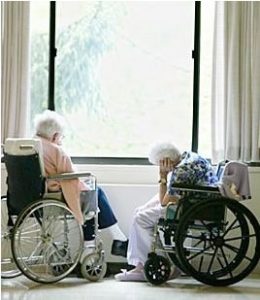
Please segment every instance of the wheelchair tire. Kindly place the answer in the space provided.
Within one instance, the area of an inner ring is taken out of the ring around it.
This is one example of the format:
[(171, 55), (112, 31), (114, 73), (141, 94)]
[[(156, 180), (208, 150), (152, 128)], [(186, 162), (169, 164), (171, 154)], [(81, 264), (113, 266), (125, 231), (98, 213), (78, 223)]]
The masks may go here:
[(1, 278), (5, 279), (10, 278), (18, 277), (22, 274), (20, 270), (18, 268), (13, 258), (12, 252), (11, 249), (11, 242), (13, 235), (13, 228), (8, 227), (8, 218), (7, 199), (4, 195), (1, 198)]
[(90, 254), (86, 255), (82, 262), (81, 267), (81, 273), (84, 278), (90, 281), (95, 282), (100, 280), (105, 276), (107, 268), (107, 265), (104, 258), (104, 253), (99, 253), (95, 252)]
[(168, 259), (155, 253), (149, 253), (148, 258), (144, 266), (144, 271), (146, 279), (152, 284), (155, 285), (159, 285), (164, 283), (169, 279), (171, 272), (171, 265)]
[(12, 250), (15, 262), (22, 273), (31, 280), (41, 283), (51, 283), (56, 282), (66, 277), (75, 267), (79, 261), (83, 246), (83, 238), (82, 227), (75, 218), (71, 210), (63, 203), (59, 201), (51, 199), (43, 199), (35, 202), (25, 208), (19, 215), (14, 227), (12, 243)]
[[(183, 265), (188, 271), (192, 277), (206, 284), (214, 286), (226, 286), (240, 281), (250, 274), (258, 263), (260, 255), (260, 227), (254, 215), (244, 206), (235, 200), (231, 199), (222, 198), (202, 202), (195, 205), (182, 216), (176, 232), (176, 250), (178, 257)], [(186, 232), (191, 232), (189, 235), (191, 237), (192, 243), (190, 247), (185, 246), (185, 240), (188, 235)], [(206, 216), (209, 211), (216, 213), (212, 220), (208, 216), (206, 221), (202, 216)], [(224, 219), (216, 217), (218, 212), (224, 212)]]

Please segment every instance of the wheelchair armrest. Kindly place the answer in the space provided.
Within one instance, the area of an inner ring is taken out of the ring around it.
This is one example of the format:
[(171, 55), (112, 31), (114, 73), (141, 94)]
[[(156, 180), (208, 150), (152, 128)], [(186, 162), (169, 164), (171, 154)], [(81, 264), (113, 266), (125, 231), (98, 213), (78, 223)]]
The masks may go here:
[(77, 178), (81, 177), (85, 177), (94, 176), (90, 173), (88, 172), (73, 172), (71, 173), (62, 173), (48, 176), (48, 177), (45, 178), (48, 180), (68, 180)]
[(179, 183), (175, 183), (171, 186), (177, 190), (186, 191), (190, 191), (207, 192), (214, 192), (219, 193), (219, 190), (217, 186), (210, 186), (194, 185)]

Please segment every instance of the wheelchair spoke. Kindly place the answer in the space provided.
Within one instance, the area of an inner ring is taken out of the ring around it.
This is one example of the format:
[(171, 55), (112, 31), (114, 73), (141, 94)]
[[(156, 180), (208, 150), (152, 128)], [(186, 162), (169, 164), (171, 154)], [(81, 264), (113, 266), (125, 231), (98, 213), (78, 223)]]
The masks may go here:
[(230, 266), (227, 259), (226, 255), (222, 247), (220, 247), (222, 255), (224, 259), (226, 266), (227, 269), (229, 274), (230, 274), (231, 278), (233, 278), (233, 276), (232, 272), (230, 268)]
[(34, 228), (35, 227), (39, 227), (39, 224), (35, 222), (32, 224), (26, 224), (26, 226), (24, 226), (24, 230), (30, 230)]
[(256, 237), (256, 234), (248, 234), (250, 235), (245, 235), (238, 237), (236, 237), (225, 239), (225, 241), (229, 241), (240, 240), (247, 238)]
[[(225, 247), (235, 252), (235, 253), (239, 253), (239, 250), (241, 249), (232, 246), (228, 244), (224, 244)], [(247, 259), (248, 261), (252, 261), (252, 258), (249, 257), (245, 255), (244, 257), (243, 255), (243, 259)]]
[(201, 256), (199, 266), (199, 272), (201, 272), (203, 264), (204, 256)]
[[(31, 236), (26, 237), (26, 235), (33, 234), (34, 234), (41, 231), (40, 229), (36, 229), (38, 230), (31, 231), (21, 232), (20, 236), (24, 239), (26, 238), (31, 239), (35, 238), (33, 237)], [(35, 239), (36, 238), (37, 238), (36, 236)]]
[(189, 261), (202, 254), (209, 249), (213, 247), (211, 245), (209, 246), (204, 249), (203, 249), (200, 251), (196, 253), (192, 256), (188, 257), (188, 259)]
[(199, 222), (200, 220), (201, 224), (205, 227), (206, 230), (207, 228), (208, 232), (211, 232), (211, 228), (207, 223), (206, 225), (205, 221), (200, 219)]
[(40, 238), (34, 237), (22, 237), (21, 235), (20, 240), (21, 242), (22, 240), (22, 242), (27, 244), (27, 245), (31, 244), (31, 245), (33, 244), (34, 246), (35, 242), (36, 241)]
[(35, 254), (42, 244), (42, 241), (40, 241), (36, 246), (35, 248), (29, 257), (27, 258), (29, 262), (31, 260), (34, 255), (35, 257)]
[(45, 230), (43, 230), (45, 233), (50, 232), (50, 228), (53, 224), (54, 222), (52, 221), (56, 220), (54, 218), (55, 216), (50, 217), (50, 216), (45, 217), (44, 215), (42, 222), (42, 228)]
[(215, 258), (218, 250), (218, 247), (215, 247), (215, 249), (209, 264), (208, 268), (208, 272), (209, 274), (211, 269)]
[(222, 245), (224, 246), (230, 250), (231, 250), (236, 253), (238, 253), (240, 249), (241, 248), (238, 248), (236, 247), (225, 243), (225, 244)]
[[(239, 222), (237, 218), (236, 217), (233, 221), (228, 227), (225, 231), (225, 234), (224, 232), (223, 237), (225, 237), (228, 232), (235, 229), (240, 228), (240, 226)], [(236, 222), (238, 222), (238, 226), (237, 224), (235, 227), (233, 227)]]
[[(204, 246), (205, 246), (205, 242), (207, 241), (204, 241), (200, 239), (200, 240), (193, 245), (194, 248), (199, 246), (202, 242), (204, 242)], [(193, 237), (192, 236), (192, 238), (193, 238)]]
[(220, 258), (218, 256), (217, 259), (219, 263), (219, 265), (220, 265), (223, 270), (224, 268), (224, 266)]

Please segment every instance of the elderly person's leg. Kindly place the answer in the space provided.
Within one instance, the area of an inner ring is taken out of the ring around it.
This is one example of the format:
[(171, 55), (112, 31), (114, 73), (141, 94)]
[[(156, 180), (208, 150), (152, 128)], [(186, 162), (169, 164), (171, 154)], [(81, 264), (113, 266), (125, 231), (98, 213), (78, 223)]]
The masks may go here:
[[(97, 189), (98, 203), (99, 210), (98, 217), (98, 221), (99, 229), (107, 229), (109, 232), (113, 240), (112, 249), (112, 254), (117, 255), (126, 256), (127, 246), (128, 242), (126, 237), (119, 227), (117, 220), (109, 203), (106, 195), (102, 189), (98, 187)], [(93, 244), (95, 228), (94, 219), (90, 219), (92, 220), (87, 220), (84, 224), (83, 229), (85, 244), (86, 248), (90, 248), (91, 243)]]
[(153, 233), (154, 227), (161, 215), (161, 208), (158, 196), (158, 194), (149, 201), (149, 202), (142, 206), (136, 209), (132, 224), (130, 229), (129, 238), (129, 242), (127, 255), (128, 263), (135, 266), (133, 270), (115, 275), (115, 279), (122, 281), (145, 281), (143, 270), (144, 263), (146, 262), (148, 254), (151, 250), (152, 241), (153, 237)]
[(129, 241), (127, 255), (128, 264), (136, 266), (140, 263), (144, 264), (147, 259), (147, 254), (150, 252), (151, 248), (154, 227), (161, 215), (161, 208), (158, 195), (156, 195), (144, 205), (136, 209), (134, 215), (129, 234)]

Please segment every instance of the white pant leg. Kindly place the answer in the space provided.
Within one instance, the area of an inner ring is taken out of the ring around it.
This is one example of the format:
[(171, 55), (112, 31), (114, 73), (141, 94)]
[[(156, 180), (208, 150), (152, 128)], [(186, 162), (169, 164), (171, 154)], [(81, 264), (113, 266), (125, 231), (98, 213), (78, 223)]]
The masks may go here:
[(143, 264), (147, 261), (148, 254), (151, 250), (152, 241), (153, 237), (153, 233), (154, 227), (158, 220), (162, 214), (162, 210), (159, 199), (159, 195), (158, 194), (155, 196), (143, 206), (137, 208), (134, 215), (132, 224), (130, 228), (129, 237), (128, 251), (127, 255), (128, 263), (135, 266), (139, 263)]

